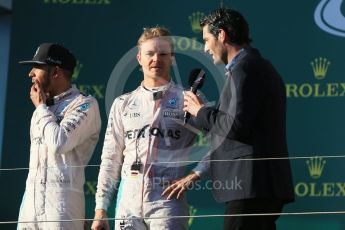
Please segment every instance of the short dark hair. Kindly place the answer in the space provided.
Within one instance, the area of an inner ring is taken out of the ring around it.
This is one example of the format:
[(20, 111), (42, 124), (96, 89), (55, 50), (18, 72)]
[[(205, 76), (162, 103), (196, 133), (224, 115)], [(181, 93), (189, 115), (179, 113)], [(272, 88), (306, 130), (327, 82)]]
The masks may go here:
[(208, 15), (203, 18), (200, 22), (201, 27), (208, 26), (210, 33), (217, 37), (220, 29), (223, 29), (229, 37), (229, 42), (239, 45), (250, 44), (252, 40), (250, 39), (249, 34), (249, 27), (247, 22), (243, 16), (237, 11), (229, 8), (220, 8), (213, 11)]

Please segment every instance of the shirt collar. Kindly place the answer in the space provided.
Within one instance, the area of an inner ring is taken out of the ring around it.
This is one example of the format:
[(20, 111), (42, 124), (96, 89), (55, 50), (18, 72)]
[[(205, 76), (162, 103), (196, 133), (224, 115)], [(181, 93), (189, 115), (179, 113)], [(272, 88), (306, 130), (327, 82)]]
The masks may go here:
[(247, 50), (246, 48), (242, 48), (228, 64), (226, 65), (225, 70), (226, 72), (230, 72), (234, 69), (233, 68), (237, 62), (239, 58), (240, 57), (246, 52), (243, 52)]

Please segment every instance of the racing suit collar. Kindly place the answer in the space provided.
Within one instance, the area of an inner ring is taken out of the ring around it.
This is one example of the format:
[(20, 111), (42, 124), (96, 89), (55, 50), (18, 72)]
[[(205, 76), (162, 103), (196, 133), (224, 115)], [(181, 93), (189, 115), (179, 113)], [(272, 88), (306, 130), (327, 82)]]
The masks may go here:
[(71, 86), (71, 88), (70, 88), (66, 91), (56, 96), (54, 96), (54, 104), (56, 104), (57, 103), (63, 99), (67, 98), (67, 97), (71, 96), (71, 95), (76, 93), (79, 92), (79, 91), (73, 83)]
[(155, 87), (149, 88), (151, 87), (145, 87), (143, 81), (142, 81), (140, 86), (145, 90), (151, 92), (164, 91), (170, 88), (171, 83), (172, 83), (171, 79), (167, 84), (161, 86)]
[(163, 98), (168, 89), (172, 86), (173, 86), (173, 82), (170, 80), (167, 84), (157, 87), (152, 88), (148, 88), (143, 85), (143, 81), (141, 84), (139, 88), (139, 92), (140, 91), (153, 100), (155, 100)]

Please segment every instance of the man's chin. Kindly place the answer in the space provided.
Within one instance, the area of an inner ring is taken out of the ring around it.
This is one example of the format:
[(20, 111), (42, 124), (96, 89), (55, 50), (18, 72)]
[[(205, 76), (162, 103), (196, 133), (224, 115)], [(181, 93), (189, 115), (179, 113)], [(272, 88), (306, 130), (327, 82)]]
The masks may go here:
[(217, 65), (223, 65), (227, 63), (220, 59), (213, 59), (214, 64)]
[(152, 79), (156, 80), (157, 81), (168, 81), (169, 77), (169, 76), (158, 75), (154, 75), (153, 77), (152, 75)]
[(214, 59), (213, 61), (215, 65), (224, 64), (221, 60), (217, 59)]

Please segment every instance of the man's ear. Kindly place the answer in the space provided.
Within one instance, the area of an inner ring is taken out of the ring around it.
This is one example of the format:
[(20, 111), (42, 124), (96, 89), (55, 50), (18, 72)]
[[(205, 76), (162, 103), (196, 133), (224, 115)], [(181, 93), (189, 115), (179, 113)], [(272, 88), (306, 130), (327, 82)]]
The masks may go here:
[(171, 58), (171, 65), (173, 65), (175, 61), (175, 55), (173, 54)]
[(141, 66), (141, 54), (139, 50), (136, 56), (137, 60)]
[(218, 35), (218, 40), (224, 43), (227, 39), (227, 36), (226, 32), (222, 29), (220, 29)]
[(61, 67), (55, 66), (52, 71), (52, 78), (57, 78), (59, 74), (60, 71), (64, 71), (60, 68)]

